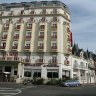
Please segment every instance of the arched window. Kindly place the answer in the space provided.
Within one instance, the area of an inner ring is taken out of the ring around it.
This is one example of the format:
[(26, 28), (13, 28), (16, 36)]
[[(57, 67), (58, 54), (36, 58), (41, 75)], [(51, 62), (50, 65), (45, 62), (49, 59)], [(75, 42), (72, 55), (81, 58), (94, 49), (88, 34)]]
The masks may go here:
[(80, 68), (84, 69), (84, 63), (82, 62), (80, 62)]
[(78, 64), (77, 60), (74, 60), (73, 67), (74, 69), (78, 68)]

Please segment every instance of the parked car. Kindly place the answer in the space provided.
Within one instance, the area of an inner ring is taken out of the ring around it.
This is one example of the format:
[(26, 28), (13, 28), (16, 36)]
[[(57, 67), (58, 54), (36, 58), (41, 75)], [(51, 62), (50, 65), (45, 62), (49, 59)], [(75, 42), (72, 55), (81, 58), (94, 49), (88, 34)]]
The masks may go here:
[(61, 83), (62, 88), (63, 86), (70, 87), (76, 87), (81, 85), (81, 83), (79, 81), (75, 80), (68, 80), (66, 81)]

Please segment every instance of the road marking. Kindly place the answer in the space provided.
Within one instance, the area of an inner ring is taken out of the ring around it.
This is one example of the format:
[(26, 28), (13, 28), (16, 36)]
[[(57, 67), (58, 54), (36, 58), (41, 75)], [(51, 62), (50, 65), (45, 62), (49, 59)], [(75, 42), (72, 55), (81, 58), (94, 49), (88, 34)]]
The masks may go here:
[(4, 87), (6, 88), (3, 87), (3, 89), (1, 86), (0, 91), (0, 95), (5, 96), (11, 96), (19, 94), (22, 92), (20, 89), (8, 88)]
[(25, 87), (19, 89), (24, 89), (36, 87), (37, 86), (23, 86)]

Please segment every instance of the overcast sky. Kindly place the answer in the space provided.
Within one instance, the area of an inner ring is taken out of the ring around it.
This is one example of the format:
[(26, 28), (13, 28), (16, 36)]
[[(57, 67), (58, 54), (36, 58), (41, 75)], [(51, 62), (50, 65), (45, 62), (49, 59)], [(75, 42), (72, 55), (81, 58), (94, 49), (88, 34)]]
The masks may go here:
[[(94, 52), (96, 49), (96, 42), (95, 44), (96, 40), (96, 0), (60, 0), (64, 3), (70, 8), (71, 16), (71, 30), (73, 33), (73, 39), (77, 44), (78, 42), (79, 47), (82, 48), (86, 50), (87, 49)], [(0, 0), (0, 3), (6, 3), (10, 2), (8, 3), (15, 2), (26, 2), (28, 1), (29, 2), (34, 0)], [(39, 1), (41, 0), (37, 0)]]

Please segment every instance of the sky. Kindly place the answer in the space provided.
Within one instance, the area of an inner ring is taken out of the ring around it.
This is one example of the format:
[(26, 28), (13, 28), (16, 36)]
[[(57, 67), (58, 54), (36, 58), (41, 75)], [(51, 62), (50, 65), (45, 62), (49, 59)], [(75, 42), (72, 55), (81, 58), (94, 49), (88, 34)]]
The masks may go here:
[[(61, 1), (67, 5), (68, 5), (69, 9), (70, 9), (71, 17), (71, 30), (73, 34), (73, 41), (79, 45), (79, 47), (85, 49), (83, 50), (87, 50), (95, 52), (96, 48), (96, 0), (59, 0)], [(0, 0), (0, 3), (4, 3), (19, 2), (29, 2), (34, 0)], [(40, 1), (42, 0), (38, 0), (36, 1)], [(51, 0), (46, 0), (49, 1)]]

